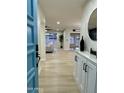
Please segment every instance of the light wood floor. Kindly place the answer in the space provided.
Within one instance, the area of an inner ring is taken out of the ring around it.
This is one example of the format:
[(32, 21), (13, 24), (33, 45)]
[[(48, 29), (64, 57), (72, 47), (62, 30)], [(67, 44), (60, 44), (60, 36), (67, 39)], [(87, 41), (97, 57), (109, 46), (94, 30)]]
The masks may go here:
[(39, 81), (40, 93), (80, 93), (78, 88), (77, 87), (75, 80), (73, 76), (74, 56), (74, 52), (70, 51), (58, 50), (60, 51), (54, 52), (56, 53), (51, 53), (47, 54), (47, 61), (42, 64), (42, 69), (39, 77)]

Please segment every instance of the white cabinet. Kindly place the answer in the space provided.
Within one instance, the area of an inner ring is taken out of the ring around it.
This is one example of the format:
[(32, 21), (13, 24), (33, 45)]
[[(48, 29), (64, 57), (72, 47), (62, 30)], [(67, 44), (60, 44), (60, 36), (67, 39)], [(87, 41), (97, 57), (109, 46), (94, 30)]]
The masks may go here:
[(76, 58), (75, 67), (75, 77), (78, 85), (80, 89), (81, 93), (96, 93), (96, 71), (97, 73), (96, 66), (96, 62), (93, 62), (95, 61), (90, 59), (92, 58), (87, 58), (89, 57), (82, 54), (84, 53), (79, 54), (81, 53), (76, 53), (76, 57), (75, 60)]
[(82, 75), (81, 72), (82, 74), (82, 65), (84, 64), (82, 64), (80, 55), (74, 57), (76, 57), (75, 60), (76, 58), (75, 65), (75, 76), (77, 83), (79, 87), (80, 88), (81, 88), (81, 84), (82, 78), (81, 79)]
[(86, 75), (86, 93), (95, 93), (96, 89), (96, 66), (94, 65), (93, 65), (88, 59), (87, 64), (86, 72), (87, 70)]
[(77, 82), (78, 82), (78, 76), (79, 72), (78, 68), (79, 56), (76, 55), (75, 57), (75, 61), (74, 70), (74, 76)]
[(86, 79), (85, 81), (86, 77), (86, 73), (84, 69), (86, 64), (86, 59), (84, 58), (82, 58), (81, 63), (82, 61), (82, 66), (81, 79), (81, 86), (80, 84), (81, 88), (81, 93), (85, 93), (86, 89), (86, 85), (85, 87), (86, 83)]

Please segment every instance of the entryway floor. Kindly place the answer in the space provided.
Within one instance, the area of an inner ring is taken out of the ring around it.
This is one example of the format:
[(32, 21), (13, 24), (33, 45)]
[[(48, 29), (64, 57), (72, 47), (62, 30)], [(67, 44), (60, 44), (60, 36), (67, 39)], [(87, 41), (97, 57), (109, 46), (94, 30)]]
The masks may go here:
[(72, 51), (59, 50), (53, 53), (48, 53), (47, 55), (47, 59), (42, 65), (42, 69), (40, 73), (39, 79), (39, 83), (40, 93), (80, 93), (75, 81), (74, 76), (73, 78), (74, 62), (74, 52)]

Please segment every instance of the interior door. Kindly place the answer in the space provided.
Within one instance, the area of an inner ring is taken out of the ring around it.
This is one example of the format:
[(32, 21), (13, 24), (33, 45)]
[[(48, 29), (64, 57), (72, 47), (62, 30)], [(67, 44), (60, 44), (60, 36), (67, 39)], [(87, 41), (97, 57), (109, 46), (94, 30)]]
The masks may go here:
[(38, 71), (37, 64), (36, 53), (37, 37), (37, 0), (27, 0), (27, 93), (38, 93)]

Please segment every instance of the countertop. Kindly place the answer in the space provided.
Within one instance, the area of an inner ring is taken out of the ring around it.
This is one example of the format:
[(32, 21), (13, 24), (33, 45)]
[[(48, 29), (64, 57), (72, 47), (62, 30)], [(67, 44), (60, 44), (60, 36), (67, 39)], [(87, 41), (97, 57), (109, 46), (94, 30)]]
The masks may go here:
[(87, 59), (91, 60), (93, 63), (97, 64), (97, 60), (96, 56), (91, 54), (87, 51), (84, 51), (82, 52), (78, 50), (75, 50), (75, 52), (82, 56), (83, 56)]

